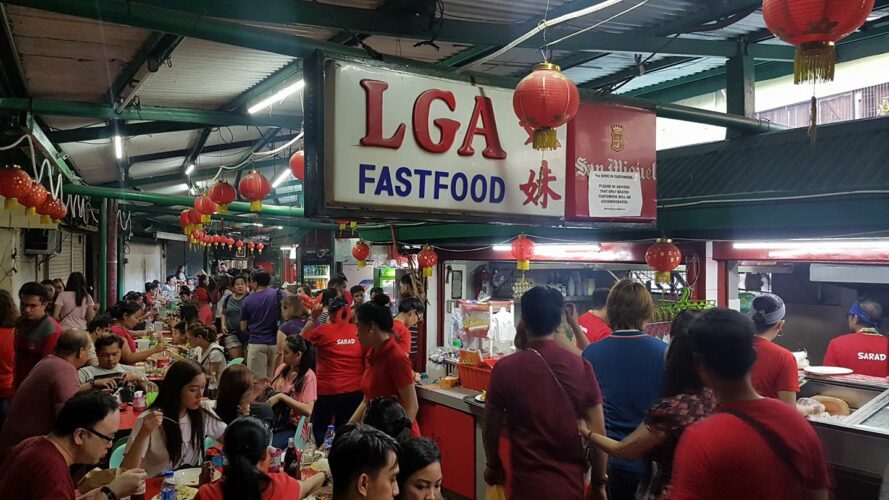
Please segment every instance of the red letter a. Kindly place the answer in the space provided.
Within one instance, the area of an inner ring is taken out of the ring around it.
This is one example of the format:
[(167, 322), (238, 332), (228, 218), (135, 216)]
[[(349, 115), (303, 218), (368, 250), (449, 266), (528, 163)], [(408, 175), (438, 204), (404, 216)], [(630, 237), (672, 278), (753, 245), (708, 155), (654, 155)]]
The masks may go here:
[[(485, 158), (494, 159), (505, 159), (508, 155), (501, 147), (492, 105), (490, 98), (480, 96), (476, 96), (476, 101), (472, 116), (471, 116), (463, 144), (457, 153), (462, 156), (470, 156), (474, 154), (474, 150), (472, 146), (472, 141), (477, 133), (485, 137), (487, 147), (483, 150), (482, 154)], [(477, 126), (480, 117), (484, 126), (481, 127)]]

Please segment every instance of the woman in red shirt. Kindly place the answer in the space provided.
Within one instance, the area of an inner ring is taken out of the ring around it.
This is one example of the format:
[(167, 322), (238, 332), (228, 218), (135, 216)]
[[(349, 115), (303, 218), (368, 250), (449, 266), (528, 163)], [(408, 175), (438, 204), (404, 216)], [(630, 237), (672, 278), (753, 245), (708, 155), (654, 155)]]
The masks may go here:
[(362, 422), (368, 401), (383, 396), (396, 396), (404, 408), (407, 418), (413, 423), (411, 435), (419, 438), (419, 429), (416, 422), (418, 403), (414, 382), (413, 370), (410, 361), (403, 351), (396, 343), (393, 333), (393, 320), (390, 313), (388, 295), (380, 295), (363, 304), (356, 309), (358, 342), (368, 350), (365, 369), (361, 382), (361, 389), (364, 395), (363, 400), (351, 418), (350, 423)]
[(195, 498), (199, 500), (225, 500), (248, 499), (276, 500), (303, 499), (311, 495), (329, 481), (326, 473), (316, 474), (303, 481), (299, 481), (283, 472), (269, 473), (268, 469), (271, 458), (268, 449), (270, 433), (260, 420), (252, 417), (245, 417), (234, 420), (226, 429), (223, 438), (223, 448), (227, 463), (223, 470), (222, 480), (201, 486)]
[(14, 348), (15, 326), (18, 315), (18, 310), (11, 294), (4, 290), (0, 290), (0, 428), (5, 418), (8, 408), (11, 404), (14, 393)]
[(316, 350), (317, 384), (318, 397), (312, 415), (314, 438), (319, 446), (322, 442), (328, 426), (333, 424), (337, 432), (352, 416), (364, 397), (361, 388), (361, 381), (365, 366), (365, 351), (357, 338), (357, 327), (352, 321), (351, 310), (344, 298), (336, 298), (328, 305), (329, 323), (314, 327), (316, 319), (311, 317), (305, 327), (303, 337), (314, 345)]
[(423, 302), (416, 298), (412, 297), (405, 297), (399, 303), (398, 308), (399, 312), (396, 316), (393, 322), (393, 332), (399, 346), (403, 349), (406, 354), (410, 354), (412, 347), (412, 337), (410, 329), (422, 320), (425, 309)]
[(136, 344), (130, 329), (134, 328), (140, 321), (143, 309), (141, 305), (134, 301), (120, 301), (113, 306), (109, 312), (114, 321), (111, 327), (111, 332), (125, 340), (122, 351), (121, 358), (121, 363), (127, 365), (135, 365), (135, 363), (144, 361), (152, 355), (161, 352), (165, 349), (165, 344), (159, 343), (150, 349), (136, 352)]
[(207, 325), (215, 325), (215, 319), (210, 303), (211, 301), (209, 289), (209, 278), (205, 275), (201, 275), (198, 280), (198, 284), (195, 289), (193, 294), (193, 298), (198, 308), (198, 316), (201, 322)]

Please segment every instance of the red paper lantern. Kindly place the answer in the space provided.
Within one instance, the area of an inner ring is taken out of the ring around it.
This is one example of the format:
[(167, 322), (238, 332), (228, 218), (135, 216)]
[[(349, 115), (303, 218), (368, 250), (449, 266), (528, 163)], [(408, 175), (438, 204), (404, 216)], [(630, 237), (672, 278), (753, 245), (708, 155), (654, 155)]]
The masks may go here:
[(40, 220), (41, 224), (47, 224), (51, 222), (51, 219), (54, 212), (54, 208), (55, 198), (51, 194), (46, 197), (43, 203), (36, 208), (36, 213), (41, 216)]
[(431, 276), (434, 268), (438, 262), (438, 258), (437, 253), (433, 250), (431, 246), (425, 245), (417, 255), (418, 266), (423, 270), (423, 274), (426, 278)]
[(254, 250), (256, 246), (257, 245), (253, 242), (249, 242), (248, 241), (247, 246), (248, 251), (252, 253)]
[(530, 261), (534, 253), (534, 241), (523, 235), (521, 235), (512, 242), (512, 255), (517, 261), (517, 270), (527, 271), (530, 270)]
[(256, 212), (261, 211), (262, 205), (262, 201), (271, 191), (271, 186), (269, 182), (263, 175), (256, 171), (253, 171), (241, 180), (238, 187), (241, 195), (245, 198), (251, 201), (250, 206), (250, 210)]
[(235, 243), (236, 248), (240, 249), (243, 248), (244, 244), (243, 241), (239, 240), (238, 239)]
[(26, 209), (26, 215), (36, 215), (36, 208), (42, 204), (46, 199), (49, 193), (43, 185), (33, 180), (26, 195), (18, 200)]
[(671, 276), (671, 272), (680, 265), (682, 257), (680, 250), (674, 245), (670, 239), (658, 239), (655, 244), (648, 248), (645, 255), (645, 259), (647, 264), (656, 271), (655, 280), (657, 284), (668, 284), (672, 281)]
[(298, 180), (303, 181), (305, 176), (305, 162), (304, 151), (301, 150), (296, 152), (290, 157), (289, 164), (290, 169), (294, 177)]
[(366, 243), (362, 241), (358, 241), (353, 247), (351, 251), (353, 257), (357, 260), (357, 264), (358, 268), (364, 268), (366, 265), (366, 261), (371, 253), (371, 249)]
[(873, 10), (874, 0), (764, 0), (762, 8), (763, 17), (768, 28), (776, 37), (797, 47), (794, 66), (794, 83), (809, 81), (832, 81), (834, 77), (836, 54), (835, 43), (857, 30), (862, 25)]
[(31, 188), (32, 179), (26, 172), (17, 166), (0, 170), (0, 195), (4, 196), (5, 200), (4, 205), (6, 209), (15, 209), (18, 204), (16, 200), (20, 200), (28, 194)]
[(49, 217), (58, 223), (61, 223), (63, 219), (67, 216), (68, 212), (67, 208), (61, 200), (55, 199), (51, 201), (49, 206), (50, 212)]
[(201, 223), (205, 224), (211, 222), (211, 216), (217, 211), (217, 204), (206, 195), (202, 195), (195, 198), (194, 207), (201, 215)]
[(256, 249), (259, 254), (261, 254), (265, 247), (265, 245), (261, 242), (256, 245)]
[(573, 81), (561, 73), (559, 66), (545, 62), (536, 66), (532, 72), (519, 82), (513, 93), (513, 107), (521, 125), (532, 128), (532, 147), (536, 150), (552, 150), (558, 147), (556, 129), (571, 120), (577, 112), (580, 102), (579, 93)]
[(227, 237), (226, 240), (226, 245), (230, 251), (235, 243), (235, 241), (233, 238), (229, 237)]
[(219, 214), (226, 214), (228, 209), (228, 205), (237, 199), (237, 192), (234, 187), (224, 180), (218, 180), (208, 191), (207, 195), (214, 203), (218, 204), (217, 210)]

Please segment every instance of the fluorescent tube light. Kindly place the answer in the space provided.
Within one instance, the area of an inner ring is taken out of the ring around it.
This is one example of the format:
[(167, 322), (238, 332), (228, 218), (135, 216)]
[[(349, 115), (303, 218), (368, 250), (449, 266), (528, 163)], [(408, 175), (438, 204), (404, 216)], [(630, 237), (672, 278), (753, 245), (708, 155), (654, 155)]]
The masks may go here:
[(854, 250), (882, 249), (889, 250), (889, 240), (883, 239), (859, 240), (834, 240), (827, 239), (823, 240), (806, 240), (766, 241), (745, 241), (733, 243), (733, 248), (740, 250), (794, 250), (817, 251)]
[(115, 157), (118, 160), (123, 160), (124, 156), (123, 140), (121, 136), (115, 135), (113, 138)]
[(496, 252), (504, 252), (513, 250), (511, 245), (504, 245), (500, 244), (502, 245), (494, 245), (492, 249)]
[(272, 186), (273, 189), (278, 187), (281, 184), (288, 178), (292, 175), (289, 169), (286, 169), (273, 181)]
[(191, 175), (194, 171), (195, 169), (195, 165), (194, 163), (190, 163), (187, 167), (185, 171), (185, 175), (187, 176)]
[[(542, 256), (562, 256), (574, 252), (597, 252), (601, 250), (601, 246), (596, 243), (568, 244), (549, 243), (547, 244), (536, 244), (534, 248), (534, 254)], [(497, 252), (504, 252), (512, 250), (512, 244), (508, 245), (494, 245), (493, 250)]]
[(295, 247), (291, 247), (289, 253), (289, 259), (294, 260), (292, 259), (296, 259), (297, 255), (296, 251), (296, 247), (294, 246)]
[(248, 113), (252, 114), (269, 107), (278, 102), (282, 101), (289, 96), (305, 87), (305, 83), (302, 79), (284, 88), (265, 99), (264, 99), (248, 108)]

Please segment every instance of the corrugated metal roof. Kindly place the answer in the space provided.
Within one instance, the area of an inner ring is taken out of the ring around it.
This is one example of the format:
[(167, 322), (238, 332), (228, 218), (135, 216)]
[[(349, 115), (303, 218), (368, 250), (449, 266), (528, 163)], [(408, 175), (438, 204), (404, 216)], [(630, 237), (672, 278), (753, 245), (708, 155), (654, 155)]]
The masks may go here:
[(5, 5), (16, 45), (19, 52), (29, 90), (33, 97), (93, 102), (100, 102), (120, 72), (138, 52), (150, 34), (147, 30), (112, 24), (107, 24), (81, 18), (10, 5)]
[(725, 63), (725, 59), (717, 58), (702, 58), (697, 59), (635, 78), (627, 84), (619, 89), (618, 93), (628, 92), (633, 90), (683, 77), (692, 75), (723, 66)]
[(174, 52), (171, 58), (171, 67), (163, 67), (149, 78), (137, 94), (144, 105), (201, 109), (216, 109), (231, 101), (246, 90), (294, 60), (292, 57), (216, 43), (193, 38), (186, 38)]
[(486, 0), (482, 1), (474, 0), (443, 0), (445, 18), (487, 22), (525, 22), (541, 18), (546, 11), (548, 3), (550, 10), (556, 9), (571, 0)]
[[(747, 137), (740, 139), (658, 151), (658, 187), (660, 203), (668, 205), (715, 199), (758, 199), (828, 193), (841, 193), (862, 190), (889, 190), (889, 171), (886, 167), (886, 160), (889, 156), (889, 118), (879, 118), (818, 127), (817, 145), (811, 146), (806, 128)], [(854, 168), (838, 167), (854, 163)]]
[(423, 41), (417, 39), (388, 37), (380, 36), (370, 36), (364, 40), (365, 43), (381, 53), (426, 62), (435, 62), (449, 57), (467, 48), (467, 45), (458, 45), (447, 43), (435, 42), (439, 49), (428, 45), (414, 46), (418, 43)]

